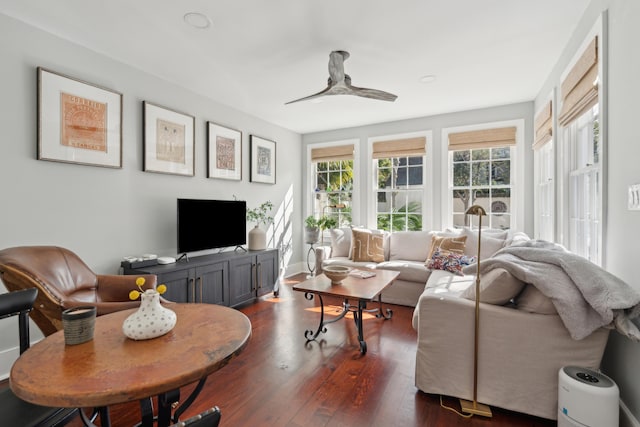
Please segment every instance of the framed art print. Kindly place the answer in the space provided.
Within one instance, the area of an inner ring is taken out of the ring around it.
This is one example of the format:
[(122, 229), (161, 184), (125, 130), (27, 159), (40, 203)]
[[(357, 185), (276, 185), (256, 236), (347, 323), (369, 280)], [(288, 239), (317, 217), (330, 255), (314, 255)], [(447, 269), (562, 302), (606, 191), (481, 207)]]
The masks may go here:
[(255, 182), (271, 184), (275, 184), (276, 180), (276, 143), (251, 134), (250, 139), (250, 181)]
[(208, 168), (207, 177), (234, 180), (242, 180), (242, 134), (240, 131), (228, 128), (211, 122), (207, 122), (208, 156)]
[(37, 159), (44, 160), (116, 168), (122, 168), (122, 97), (120, 93), (38, 67), (38, 142)]
[(195, 160), (194, 156), (195, 140), (194, 128), (195, 122), (195, 117), (147, 102), (143, 100), (144, 130), (144, 148), (143, 171), (190, 176), (194, 176), (194, 170)]

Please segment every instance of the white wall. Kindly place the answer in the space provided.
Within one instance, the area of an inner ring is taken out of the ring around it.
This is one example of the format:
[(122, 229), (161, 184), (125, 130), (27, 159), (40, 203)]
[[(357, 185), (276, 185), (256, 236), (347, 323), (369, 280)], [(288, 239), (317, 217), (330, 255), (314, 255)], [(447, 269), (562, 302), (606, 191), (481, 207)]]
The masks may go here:
[[(22, 245), (58, 245), (74, 250), (96, 273), (117, 273), (121, 256), (148, 253), (176, 256), (176, 198), (245, 199), (251, 208), (269, 199), (273, 202), (280, 215), (279, 231), (294, 243), (285, 255), (286, 262), (298, 262), (302, 259), (300, 202), (301, 150), (300, 135), (228, 107), (104, 56), (0, 14), (0, 121), (2, 130), (0, 144), (0, 248)], [(113, 169), (36, 160), (37, 126), (37, 72), (39, 66), (123, 93), (123, 169)], [(142, 172), (142, 104), (144, 100), (196, 116), (195, 177), (189, 177)], [(206, 121), (211, 121), (243, 131), (243, 178), (241, 182), (206, 178)], [(249, 183), (249, 134), (276, 141), (277, 161), (276, 185)], [(8, 368), (2, 351), (11, 351), (15, 325), (0, 323), (0, 378)]]
[[(608, 54), (605, 59), (608, 63), (608, 153), (607, 199), (605, 203), (608, 219), (606, 225), (607, 240), (605, 244), (606, 263), (605, 268), (631, 285), (640, 288), (638, 277), (637, 256), (640, 251), (640, 212), (627, 210), (627, 187), (631, 184), (640, 183), (640, 170), (638, 163), (640, 152), (638, 125), (640, 90), (640, 51), (637, 44), (640, 39), (640, 3), (636, 0), (592, 0), (562, 55), (536, 99), (536, 111), (547, 98), (553, 87), (558, 87), (561, 74), (602, 12), (608, 9)], [(633, 342), (612, 331), (601, 368), (614, 379), (620, 388), (623, 411), (621, 426), (639, 425), (637, 421), (640, 416), (640, 344)]]
[[(353, 222), (359, 224), (367, 224), (366, 209), (369, 196), (366, 192), (367, 173), (368, 155), (367, 144), (369, 139), (389, 135), (398, 135), (416, 132), (431, 131), (432, 141), (427, 142), (432, 145), (427, 151), (432, 157), (432, 168), (424, 185), (430, 187), (433, 206), (430, 212), (432, 216), (431, 220), (425, 220), (435, 229), (441, 229), (444, 222), (441, 213), (440, 205), (442, 198), (442, 189), (446, 189), (447, 184), (443, 182), (443, 169), (448, 166), (441, 161), (443, 151), (447, 151), (447, 141), (442, 141), (442, 130), (448, 128), (514, 120), (524, 120), (524, 174), (522, 187), (524, 191), (523, 230), (532, 236), (533, 230), (533, 153), (531, 149), (532, 138), (533, 102), (527, 102), (516, 104), (405, 120), (303, 135), (302, 141), (306, 145), (316, 143), (356, 139), (359, 143), (359, 150), (355, 150), (359, 156), (360, 174), (359, 178), (361, 182), (359, 200), (360, 218), (353, 218)], [(308, 188), (309, 170), (304, 170), (302, 188)], [(302, 163), (307, 167), (305, 157)]]

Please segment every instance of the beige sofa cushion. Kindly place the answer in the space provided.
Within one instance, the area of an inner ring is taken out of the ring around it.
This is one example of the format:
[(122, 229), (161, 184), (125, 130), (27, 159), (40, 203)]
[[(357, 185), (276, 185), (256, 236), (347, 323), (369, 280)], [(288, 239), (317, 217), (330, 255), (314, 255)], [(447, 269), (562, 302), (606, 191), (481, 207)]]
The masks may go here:
[(329, 230), (331, 241), (331, 257), (350, 257), (352, 233), (351, 228), (347, 227), (342, 228), (338, 228)]
[[(497, 230), (483, 230), (481, 236), (482, 242), (481, 241), (480, 261), (490, 257), (504, 246), (507, 235), (507, 231)], [(471, 256), (478, 256), (478, 231), (467, 228), (463, 228), (462, 235), (467, 237), (464, 253)]]
[(557, 314), (557, 311), (551, 299), (545, 295), (533, 285), (528, 284), (516, 298), (515, 302), (518, 309), (533, 313), (542, 314)]
[[(486, 303), (497, 305), (501, 305), (505, 304), (517, 296), (524, 288), (525, 284), (503, 268), (495, 268), (480, 277), (480, 301)], [(475, 287), (475, 279), (474, 284), (465, 290), (460, 296), (474, 301), (476, 296)]]
[(427, 269), (423, 262), (394, 260), (391, 260), (377, 264), (376, 268), (386, 270), (399, 271), (400, 273), (396, 280), (403, 280), (411, 282), (416, 282), (426, 284), (432, 270)]
[(420, 261), (424, 262), (428, 256), (433, 232), (427, 231), (398, 231), (390, 234), (389, 246), (390, 246), (389, 260), (416, 261)]
[(382, 262), (385, 260), (384, 245), (384, 233), (375, 230), (357, 229), (352, 229), (352, 255), (351, 259), (355, 262), (367, 262), (365, 261)]

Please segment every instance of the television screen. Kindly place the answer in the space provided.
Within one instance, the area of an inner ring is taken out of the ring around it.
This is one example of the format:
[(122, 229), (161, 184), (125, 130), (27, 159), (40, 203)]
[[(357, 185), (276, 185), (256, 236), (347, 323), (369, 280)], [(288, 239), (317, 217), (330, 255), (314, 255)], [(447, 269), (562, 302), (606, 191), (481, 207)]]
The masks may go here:
[(177, 199), (177, 247), (178, 253), (184, 253), (210, 249), (242, 245), (246, 243), (246, 201), (207, 200), (203, 199)]

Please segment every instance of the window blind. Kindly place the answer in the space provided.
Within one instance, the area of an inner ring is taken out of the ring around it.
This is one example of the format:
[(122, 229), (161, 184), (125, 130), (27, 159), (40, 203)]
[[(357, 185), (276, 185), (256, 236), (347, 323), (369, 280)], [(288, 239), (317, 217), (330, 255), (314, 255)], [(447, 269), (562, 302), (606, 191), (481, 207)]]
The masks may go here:
[(334, 146), (316, 148), (312, 148), (311, 153), (311, 158), (312, 162), (329, 161), (352, 160), (354, 157), (354, 144), (348, 144), (350, 145)]
[(381, 141), (373, 143), (373, 152), (372, 157), (375, 159), (395, 157), (399, 157), (422, 156), (426, 154), (426, 137), (416, 137), (414, 138), (410, 138), (397, 140)]
[(560, 126), (566, 126), (598, 102), (598, 64), (597, 37), (595, 37), (580, 57), (563, 81), (561, 85), (562, 97), (563, 102), (559, 120)]
[(532, 147), (535, 150), (540, 148), (552, 139), (552, 103), (550, 100), (537, 115), (534, 122), (535, 130), (534, 141)]
[(453, 133), (449, 133), (449, 151), (458, 150), (478, 149), (510, 146), (516, 144), (516, 126), (508, 127)]

